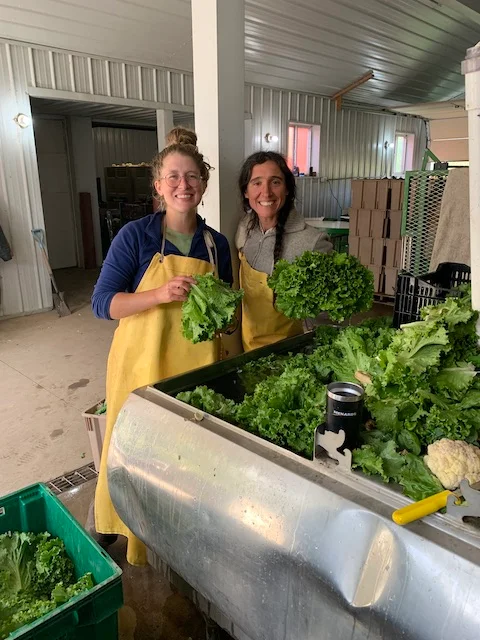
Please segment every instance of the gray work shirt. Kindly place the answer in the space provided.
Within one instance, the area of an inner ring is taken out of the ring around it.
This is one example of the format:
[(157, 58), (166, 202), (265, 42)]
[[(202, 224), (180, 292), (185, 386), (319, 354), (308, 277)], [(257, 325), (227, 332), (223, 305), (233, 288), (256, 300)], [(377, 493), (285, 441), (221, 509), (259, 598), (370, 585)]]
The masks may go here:
[[(280, 258), (291, 262), (306, 251), (318, 251), (324, 253), (330, 253), (333, 248), (326, 233), (307, 224), (303, 216), (296, 210), (292, 208), (286, 221)], [(259, 225), (248, 233), (247, 228), (253, 214), (246, 214), (242, 219), (238, 227), (235, 240), (237, 249), (242, 250), (249, 265), (256, 270), (271, 275), (274, 265), (274, 252), (276, 233), (275, 227), (264, 232)]]

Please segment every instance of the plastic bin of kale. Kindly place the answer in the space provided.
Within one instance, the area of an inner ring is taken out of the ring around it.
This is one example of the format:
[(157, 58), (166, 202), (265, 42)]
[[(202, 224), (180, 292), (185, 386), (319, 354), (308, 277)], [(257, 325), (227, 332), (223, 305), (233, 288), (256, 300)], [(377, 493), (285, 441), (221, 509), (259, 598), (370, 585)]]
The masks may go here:
[(422, 308), (429, 305), (436, 305), (442, 302), (449, 295), (461, 295), (460, 286), (471, 282), (471, 268), (465, 264), (448, 262), (440, 264), (435, 272), (418, 277), (413, 276), (407, 273), (399, 273), (397, 281), (394, 310), (393, 325), (397, 328), (401, 325), (420, 320), (420, 313)]
[(92, 573), (95, 586), (91, 589), (80, 594), (31, 623), (20, 628), (8, 636), (8, 640), (118, 640), (118, 611), (123, 604), (122, 571), (78, 523), (61, 502), (43, 484), (39, 483), (0, 498), (0, 534), (12, 531), (40, 533), (46, 530), (53, 536), (63, 540), (67, 553), (74, 563), (76, 579), (88, 572)]

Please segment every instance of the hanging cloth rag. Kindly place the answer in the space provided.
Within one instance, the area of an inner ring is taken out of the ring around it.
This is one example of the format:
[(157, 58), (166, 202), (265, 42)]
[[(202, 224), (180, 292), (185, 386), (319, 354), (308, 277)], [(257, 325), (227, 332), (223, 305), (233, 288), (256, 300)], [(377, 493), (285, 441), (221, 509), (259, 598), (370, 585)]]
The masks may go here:
[(430, 271), (434, 272), (440, 263), (447, 262), (459, 263), (471, 266), (470, 255), (470, 219), (469, 196), (469, 168), (457, 168), (449, 171), (442, 199), (437, 230), (430, 263)]

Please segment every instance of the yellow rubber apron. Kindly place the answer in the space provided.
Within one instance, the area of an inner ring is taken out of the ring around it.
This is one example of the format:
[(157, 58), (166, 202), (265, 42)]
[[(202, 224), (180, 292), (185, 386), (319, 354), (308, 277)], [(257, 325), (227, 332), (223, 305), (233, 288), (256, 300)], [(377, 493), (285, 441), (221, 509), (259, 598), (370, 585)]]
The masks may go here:
[[(127, 560), (132, 565), (146, 565), (146, 547), (121, 521), (112, 504), (107, 483), (107, 457), (112, 431), (119, 412), (130, 393), (139, 388), (182, 373), (192, 369), (210, 364), (219, 359), (219, 340), (193, 344), (184, 338), (181, 331), (182, 302), (173, 302), (154, 307), (138, 314), (121, 319), (114, 335), (108, 359), (106, 392), (107, 412), (107, 423), (95, 499), (95, 521), (97, 532), (105, 534), (119, 534), (128, 537)], [(136, 291), (141, 292), (160, 287), (176, 276), (203, 275), (214, 270), (218, 260), (214, 260), (212, 250), (216, 253), (216, 248), (211, 234), (205, 230), (204, 236), (211, 262), (182, 256), (172, 255), (164, 256), (165, 231), (163, 235), (161, 253), (155, 254)]]
[(244, 296), (242, 302), (242, 340), (244, 351), (247, 351), (274, 343), (283, 339), (303, 333), (302, 322), (290, 319), (277, 311), (274, 306), (274, 296), (273, 291), (267, 284), (268, 275), (252, 268), (248, 263), (243, 253), (240, 251), (240, 286), (244, 291)]

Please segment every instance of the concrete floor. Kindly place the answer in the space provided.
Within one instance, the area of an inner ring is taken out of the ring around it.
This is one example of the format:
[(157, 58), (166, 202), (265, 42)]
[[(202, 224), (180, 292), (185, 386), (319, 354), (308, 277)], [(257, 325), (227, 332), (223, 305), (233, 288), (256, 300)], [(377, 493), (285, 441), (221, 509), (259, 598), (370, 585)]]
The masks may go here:
[(74, 269), (56, 272), (60, 290), (66, 291), (66, 300), (72, 311), (72, 315), (60, 318), (55, 311), (0, 321), (0, 411), (2, 427), (0, 431), (0, 496), (35, 482), (46, 481), (84, 465), (92, 460), (88, 438), (81, 413), (104, 398), (106, 361), (116, 323), (95, 319), (90, 308), (90, 295), (98, 275), (98, 270), (82, 271)]
[[(139, 568), (128, 565), (125, 560), (126, 545), (124, 538), (119, 538), (118, 542), (108, 548), (108, 552), (123, 571), (122, 580), (125, 604), (119, 613), (119, 640), (204, 640), (208, 637), (217, 640), (228, 640), (229, 636), (219, 629), (214, 630), (216, 635), (207, 636), (207, 627), (202, 615), (189, 600), (176, 591), (171, 584), (151, 567)], [(88, 510), (95, 491), (95, 481), (90, 481), (80, 486), (58, 496), (83, 527), (87, 519)]]

